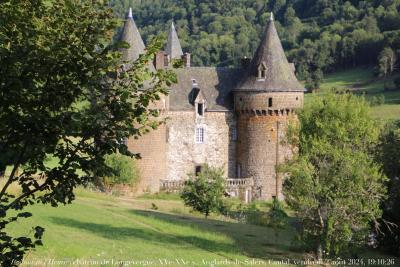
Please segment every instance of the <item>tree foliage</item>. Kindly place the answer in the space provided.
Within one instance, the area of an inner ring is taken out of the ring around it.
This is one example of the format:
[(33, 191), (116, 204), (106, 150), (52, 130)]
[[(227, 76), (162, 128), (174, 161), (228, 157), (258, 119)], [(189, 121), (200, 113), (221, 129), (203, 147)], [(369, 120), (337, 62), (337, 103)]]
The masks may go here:
[(194, 174), (190, 174), (181, 193), (181, 197), (186, 205), (191, 207), (195, 210), (205, 215), (206, 219), (211, 212), (221, 212), (225, 208), (224, 204), (223, 199), (225, 192), (225, 181), (223, 175), (225, 174), (221, 168), (214, 168), (204, 165), (201, 172), (196, 175)]
[(378, 59), (379, 63), (379, 72), (381, 76), (385, 77), (390, 74), (394, 71), (397, 59), (396, 53), (390, 48), (387, 47), (383, 49), (379, 55)]
[(283, 169), (289, 174), (284, 183), (284, 193), (288, 204), (295, 212), (302, 222), (303, 228), (301, 235), (302, 240), (311, 244), (321, 258), (323, 250), (329, 256), (345, 253), (358, 246), (364, 244), (369, 233), (370, 223), (376, 224), (381, 215), (380, 202), (385, 198), (385, 179), (380, 170), (380, 165), (374, 161), (373, 151), (378, 142), (379, 126), (368, 116), (368, 106), (363, 98), (347, 94), (331, 94), (317, 97), (299, 114), (299, 128), (292, 130), (291, 144), (299, 149), (297, 155)]
[(106, 165), (110, 168), (110, 171), (102, 176), (103, 182), (106, 186), (111, 186), (119, 184), (130, 185), (135, 185), (140, 179), (139, 171), (136, 167), (135, 160), (128, 156), (123, 155), (118, 153), (115, 153), (110, 155), (106, 155), (105, 161)]
[[(20, 261), (26, 251), (41, 243), (43, 228), (35, 227), (32, 236), (12, 236), (6, 229), (7, 225), (31, 214), (22, 211), (26, 206), (38, 203), (56, 205), (69, 203), (74, 200), (74, 188), (92, 181), (96, 172), (107, 168), (103, 156), (119, 151), (123, 155), (134, 156), (121, 141), (130, 136), (137, 136), (160, 124), (152, 118), (159, 113), (148, 108), (149, 104), (168, 92), (165, 85), (169, 85), (176, 80), (170, 71), (149, 72), (148, 63), (163, 44), (157, 39), (150, 43), (145, 54), (136, 61), (129, 70), (121, 71), (121, 56), (117, 49), (127, 47), (127, 43), (110, 45), (114, 29), (120, 25), (112, 11), (100, 1), (63, 0), (59, 1), (37, 0), (7, 0), (0, 2), (0, 149), (0, 167), (11, 166), (11, 174), (5, 177), (0, 193), (0, 265), (5, 266), (17, 265), (12, 260)], [(18, 185), (22, 192), (16, 195), (9, 193), (10, 185)], [(54, 157), (59, 165), (51, 167), (45, 164), (48, 157)], [(149, 88), (142, 91), (144, 84)]]
[(259, 0), (255, 1), (241, 0), (223, 0), (218, 1), (202, 0), (154, 0), (150, 1), (128, 0), (112, 0), (111, 4), (117, 15), (123, 17), (129, 6), (133, 6), (134, 16), (144, 38), (148, 39), (157, 34), (165, 33), (171, 21), (175, 21), (183, 49), (191, 53), (194, 65), (239, 66), (241, 58), (245, 57), (251, 58), (258, 45), (270, 12), (274, 12), (277, 28), (290, 61), (294, 62), (300, 79), (308, 80), (308, 84), (311, 88), (316, 86), (320, 81), (322, 72), (328, 72), (340, 69), (363, 65), (378, 66), (378, 56), (385, 47), (390, 47), (396, 54), (400, 47), (400, 2), (383, 0), (366, 1), (362, 0), (345, 1), (339, 0), (299, 0), (295, 1), (283, 0)]
[(380, 139), (380, 145), (378, 151), (378, 159), (383, 163), (383, 169), (389, 180), (387, 183), (388, 192), (389, 192), (388, 198), (382, 205), (383, 209), (382, 222), (382, 228), (377, 233), (379, 245), (387, 251), (398, 256), (400, 255), (400, 209), (399, 211), (400, 203), (400, 121), (388, 122), (382, 133)]

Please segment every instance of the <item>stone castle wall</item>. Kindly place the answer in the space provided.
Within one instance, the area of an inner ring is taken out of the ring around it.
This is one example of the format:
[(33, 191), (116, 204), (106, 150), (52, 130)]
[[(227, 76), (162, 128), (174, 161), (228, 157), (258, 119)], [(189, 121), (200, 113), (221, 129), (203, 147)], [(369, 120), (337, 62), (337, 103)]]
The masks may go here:
[[(215, 167), (223, 167), (227, 176), (231, 177), (235, 177), (235, 157), (236, 141), (232, 140), (232, 136), (236, 130), (236, 124), (234, 116), (232, 112), (205, 112), (203, 116), (197, 116), (195, 112), (190, 111), (183, 112), (168, 112), (170, 118), (167, 123), (167, 138), (168, 142), (167, 157), (167, 171), (166, 180), (176, 180), (187, 179), (187, 174), (195, 172), (195, 166), (205, 164)], [(196, 127), (204, 127), (204, 143), (196, 143), (195, 136), (195, 131)]]
[(144, 192), (158, 192), (160, 185), (160, 177), (166, 177), (166, 153), (167, 149), (166, 138), (166, 125), (160, 125), (157, 129), (153, 130), (137, 139), (131, 138), (128, 141), (128, 149), (134, 153), (140, 153), (141, 159), (136, 160), (136, 164), (139, 170), (141, 179), (137, 188), (139, 193)]
[(284, 144), (289, 119), (290, 120), (295, 120), (295, 115), (273, 116), (263, 115), (259, 116), (249, 113), (240, 115), (238, 121), (238, 139), (237, 152), (238, 158), (237, 163), (240, 164), (243, 177), (253, 177), (254, 181), (254, 187), (253, 194), (255, 198), (270, 199), (276, 195), (279, 199), (283, 198), (281, 190), (282, 186), (282, 177), (276, 175), (276, 165), (282, 163), (291, 157), (291, 151), (289, 147)]

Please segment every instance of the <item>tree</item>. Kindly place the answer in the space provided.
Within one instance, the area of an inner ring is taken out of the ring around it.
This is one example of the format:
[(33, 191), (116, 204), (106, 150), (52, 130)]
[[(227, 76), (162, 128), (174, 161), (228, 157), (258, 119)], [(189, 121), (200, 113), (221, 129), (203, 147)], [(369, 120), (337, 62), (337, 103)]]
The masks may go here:
[(380, 230), (376, 232), (380, 247), (395, 255), (400, 255), (400, 211), (398, 207), (400, 206), (400, 121), (395, 121), (393, 122), (389, 122), (385, 127), (380, 137), (380, 143), (378, 151), (378, 159), (383, 165), (383, 169), (385, 173), (390, 179), (387, 183), (388, 193), (389, 191), (388, 199), (382, 203), (383, 211), (382, 220), (381, 222), (382, 226)]
[(181, 194), (181, 197), (186, 205), (192, 207), (194, 210), (204, 214), (205, 218), (207, 218), (211, 212), (220, 212), (224, 210), (223, 197), (225, 193), (225, 181), (223, 177), (224, 173), (221, 168), (214, 168), (204, 165), (201, 172), (196, 175), (191, 173), (189, 176), (189, 180), (187, 180)]
[(379, 71), (380, 75), (386, 78), (387, 75), (392, 73), (394, 71), (396, 62), (397, 59), (396, 54), (391, 48), (387, 47), (383, 49), (379, 55), (378, 59), (379, 63)]
[(290, 128), (288, 142), (299, 149), (293, 160), (282, 168), (289, 175), (284, 183), (284, 193), (288, 204), (295, 212), (297, 217), (301, 220), (303, 228), (301, 234), (302, 240), (306, 243), (311, 244), (318, 257), (322, 258), (323, 250), (328, 255), (337, 255), (348, 252), (364, 243), (369, 233), (370, 223), (376, 224), (381, 215), (379, 204), (385, 198), (385, 179), (380, 170), (380, 165), (375, 162), (372, 153), (378, 141), (379, 126), (368, 116), (368, 106), (363, 98), (348, 94), (336, 94), (330, 93), (325, 96), (317, 96), (299, 115), (299, 126)]
[[(148, 108), (149, 104), (167, 92), (166, 86), (176, 80), (170, 71), (149, 72), (148, 63), (163, 43), (157, 39), (147, 48), (147, 52), (131, 65), (130, 69), (122, 71), (121, 53), (116, 48), (127, 48), (127, 43), (110, 45), (113, 31), (119, 24), (111, 9), (99, 1), (88, 1), (7, 0), (0, 3), (0, 121), (0, 166), (11, 166), (11, 173), (5, 178), (0, 193), (0, 266), (16, 266), (27, 250), (41, 244), (41, 239), (44, 229), (38, 226), (34, 227), (33, 236), (11, 236), (5, 226), (31, 214), (22, 210), (29, 205), (42, 203), (54, 206), (71, 203), (74, 199), (74, 188), (92, 182), (98, 170), (106, 170), (105, 155), (117, 152), (132, 157), (139, 156), (129, 152), (121, 140), (130, 136), (138, 136), (161, 123), (153, 118), (159, 113)], [(21, 188), (21, 194), (12, 195), (9, 190), (14, 183)], [(48, 157), (54, 158), (59, 164), (54, 168), (46, 164)]]

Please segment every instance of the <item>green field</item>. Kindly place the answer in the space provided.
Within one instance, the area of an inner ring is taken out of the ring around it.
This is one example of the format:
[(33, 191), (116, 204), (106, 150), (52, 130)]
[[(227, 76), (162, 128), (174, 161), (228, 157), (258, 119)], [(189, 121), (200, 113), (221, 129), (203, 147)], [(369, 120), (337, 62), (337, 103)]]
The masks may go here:
[[(34, 217), (22, 221), (10, 228), (14, 233), (27, 234), (32, 226), (39, 225), (43, 226), (46, 230), (43, 241), (44, 245), (28, 255), (26, 263), (49, 259), (66, 260), (82, 259), (103, 260), (146, 260), (155, 262), (151, 266), (164, 266), (158, 260), (165, 259), (172, 261), (179, 259), (193, 262), (188, 266), (211, 266), (211, 264), (204, 264), (203, 260), (208, 261), (217, 260), (240, 261), (244, 262), (251, 259), (266, 260), (279, 260), (285, 258), (301, 258), (301, 254), (295, 252), (292, 242), (294, 235), (293, 229), (280, 230), (277, 238), (273, 229), (254, 225), (239, 223), (232, 219), (224, 217), (212, 217), (206, 220), (199, 215), (189, 213), (189, 209), (183, 206), (182, 202), (174, 197), (170, 199), (152, 199), (148, 197), (135, 199), (119, 198), (86, 191), (80, 189), (78, 198), (74, 204), (57, 208), (39, 205), (31, 207)], [(158, 207), (157, 211), (151, 209), (153, 203)], [(244, 266), (247, 264), (240, 264), (236, 266)], [(175, 263), (169, 266), (178, 266)]]
[[(81, 260), (103, 261), (102, 265), (89, 264), (89, 266), (147, 266), (166, 266), (160, 262), (168, 261), (172, 262), (168, 266), (181, 266), (176, 261), (191, 262), (186, 266), (251, 266), (250, 261), (254, 263), (263, 261), (264, 265), (258, 266), (282, 266), (275, 261), (301, 259), (307, 255), (294, 244), (295, 234), (292, 221), (286, 229), (275, 231), (271, 228), (242, 223), (230, 218), (222, 216), (213, 216), (207, 220), (198, 214), (191, 213), (176, 196), (170, 197), (153, 197), (148, 196), (134, 199), (109, 196), (80, 189), (77, 200), (71, 205), (54, 208), (47, 206), (37, 205), (29, 208), (35, 215), (31, 218), (22, 220), (9, 228), (13, 233), (27, 234), (32, 226), (40, 225), (46, 228), (43, 240), (44, 246), (28, 254), (24, 266), (32, 266), (38, 262), (40, 267), (53, 259), (64, 263), (63, 266), (88, 266), (83, 264), (72, 265), (73, 260)], [(125, 265), (113, 265), (104, 261), (127, 261)], [(382, 255), (368, 253), (368, 257), (382, 257)], [(212, 260), (222, 261), (221, 264), (213, 265)], [(153, 203), (158, 209), (152, 209)]]
[[(341, 71), (326, 75), (318, 93), (323, 93), (333, 88), (338, 89), (348, 89), (353, 92), (359, 94), (364, 94), (368, 100), (369, 99), (374, 96), (385, 95), (385, 105), (373, 106), (371, 111), (374, 118), (387, 120), (388, 119), (400, 119), (400, 90), (384, 91), (385, 81), (374, 76), (373, 70), (370, 68), (357, 68), (352, 70)], [(386, 84), (394, 88), (393, 80), (399, 75), (395, 75), (387, 78)], [(306, 100), (313, 96), (307, 95)]]

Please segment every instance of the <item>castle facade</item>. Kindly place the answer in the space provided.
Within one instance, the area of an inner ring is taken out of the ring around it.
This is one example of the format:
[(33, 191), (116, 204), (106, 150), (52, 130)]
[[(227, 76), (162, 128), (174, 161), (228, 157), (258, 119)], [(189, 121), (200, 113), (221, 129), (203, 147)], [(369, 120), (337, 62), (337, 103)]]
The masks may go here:
[[(155, 55), (154, 64), (155, 69), (169, 68), (173, 59), (183, 59), (184, 67), (175, 70), (179, 82), (171, 87), (169, 95), (162, 98), (156, 105), (166, 123), (138, 139), (128, 139), (128, 148), (142, 157), (137, 162), (141, 177), (140, 190), (153, 192), (178, 190), (188, 178), (188, 174), (200, 172), (204, 164), (216, 167), (221, 167), (225, 170), (227, 191), (232, 196), (239, 197), (247, 202), (256, 199), (269, 200), (276, 197), (282, 199), (282, 183), (283, 175), (276, 171), (275, 167), (291, 157), (291, 150), (284, 142), (289, 122), (297, 119), (295, 111), (303, 106), (304, 89), (296, 78), (293, 64), (288, 63), (271, 15), (259, 47), (251, 60), (244, 59), (240, 68), (211, 67), (191, 67), (189, 53), (183, 53), (174, 24), (171, 25), (165, 50)], [(146, 49), (130, 11), (125, 23), (121, 39), (130, 44), (130, 48), (123, 51), (123, 60), (135, 60)]]

